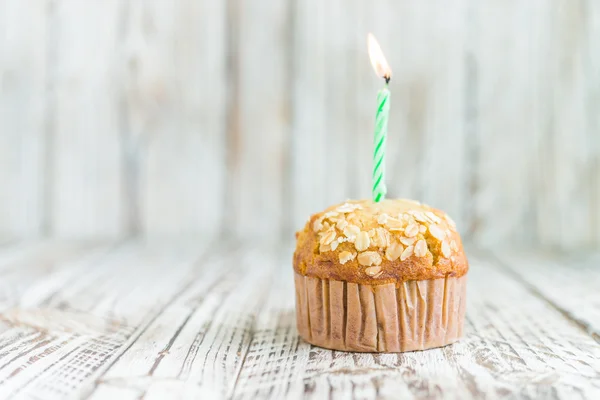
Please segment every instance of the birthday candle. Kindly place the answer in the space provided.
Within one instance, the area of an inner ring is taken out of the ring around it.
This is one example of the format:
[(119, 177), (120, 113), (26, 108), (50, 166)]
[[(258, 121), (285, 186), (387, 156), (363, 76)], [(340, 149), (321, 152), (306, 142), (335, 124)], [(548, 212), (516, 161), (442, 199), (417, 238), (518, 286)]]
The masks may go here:
[(386, 142), (390, 103), (390, 92), (388, 89), (388, 84), (391, 78), (391, 70), (378, 43), (373, 35), (369, 33), (368, 38), (368, 47), (370, 59), (377, 75), (385, 79), (385, 87), (378, 92), (377, 99), (378, 106), (375, 121), (373, 161), (372, 186), (372, 198), (375, 203), (385, 199), (387, 191), (385, 183), (385, 160)]
[(373, 164), (373, 177), (372, 196), (374, 201), (378, 202), (385, 199), (387, 191), (385, 183), (385, 160), (386, 142), (390, 103), (390, 92), (386, 86), (378, 92), (377, 100), (378, 106), (375, 121), (374, 141)]

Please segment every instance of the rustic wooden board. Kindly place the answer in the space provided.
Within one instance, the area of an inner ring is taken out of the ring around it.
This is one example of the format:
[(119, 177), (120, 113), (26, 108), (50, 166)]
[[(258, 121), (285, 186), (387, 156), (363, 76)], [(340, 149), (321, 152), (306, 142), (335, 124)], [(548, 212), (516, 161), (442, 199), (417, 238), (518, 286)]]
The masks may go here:
[[(465, 339), (443, 349), (401, 354), (354, 354), (319, 349), (299, 340), (295, 326), (294, 301), (289, 246), (217, 244), (199, 240), (171, 242), (133, 242), (99, 245), (91, 243), (11, 243), (0, 249), (0, 397), (33, 398), (62, 398), (68, 395), (97, 399), (180, 398), (410, 398), (421, 399), (519, 398), (594, 399), (600, 394), (600, 344), (597, 321), (600, 302), (594, 291), (599, 281), (598, 255), (564, 258), (536, 253), (491, 253), (472, 250)], [(559, 288), (568, 296), (559, 296)]]
[(48, 66), (46, 41), (42, 40), (47, 33), (47, 16), (43, 1), (24, 2), (17, 0), (0, 1), (0, 180), (0, 235), (10, 235), (23, 237), (39, 235), (43, 230), (43, 224), (45, 216), (45, 183), (47, 171), (44, 167), (46, 154), (47, 124), (47, 108), (46, 97)]
[[(547, 28), (540, 34), (543, 45), (539, 48), (544, 50), (539, 78), (544, 88), (538, 103), (539, 114), (544, 118), (536, 118), (542, 129), (536, 135), (537, 154), (534, 170), (536, 193), (535, 212), (538, 242), (569, 250), (577, 240), (582, 245), (598, 245), (597, 223), (598, 219), (598, 178), (600, 174), (598, 159), (598, 117), (593, 108), (597, 108), (598, 94), (598, 45), (596, 41), (587, 39), (588, 35), (598, 31), (598, 20), (600, 16), (600, 8), (593, 2), (555, 0), (552, 7), (544, 11)], [(549, 222), (548, 215), (554, 216)], [(574, 236), (569, 231), (578, 232)]]
[(549, 55), (553, 61), (548, 66), (547, 82), (551, 83), (548, 97), (552, 134), (545, 137), (547, 153), (547, 176), (544, 182), (552, 198), (552, 208), (550, 215), (544, 209), (539, 217), (540, 224), (547, 224), (545, 216), (554, 215), (555, 225), (550, 229), (540, 230), (540, 236), (544, 239), (542, 243), (570, 249), (577, 240), (568, 230), (575, 231), (587, 239), (585, 245), (593, 244), (593, 234), (594, 224), (590, 224), (590, 216), (598, 212), (598, 205), (593, 202), (594, 198), (592, 192), (596, 187), (599, 176), (597, 168), (597, 148), (591, 144), (597, 140), (598, 132), (590, 128), (589, 122), (595, 112), (588, 108), (588, 87), (598, 85), (590, 79), (598, 76), (591, 74), (592, 68), (589, 58), (595, 45), (593, 40), (588, 40), (589, 22), (598, 11), (598, 7), (587, 7), (585, 2), (571, 2), (567, 0), (556, 0), (550, 12), (552, 28), (549, 32), (550, 38)]
[(256, 235), (278, 237), (288, 217), (285, 207), (288, 203), (289, 163), (289, 143), (291, 116), (289, 83), (292, 71), (289, 57), (291, 38), (291, 13), (290, 2), (275, 0), (253, 0), (249, 1), (232, 1), (228, 16), (228, 23), (232, 34), (230, 51), (235, 65), (229, 75), (234, 79), (227, 117), (233, 119), (228, 132), (228, 144), (229, 190), (225, 199), (227, 206), (224, 211), (225, 223), (224, 230), (242, 236)]
[[(326, 144), (334, 141), (329, 137), (337, 134), (337, 130), (327, 130), (328, 115), (334, 111), (325, 107), (328, 103), (327, 88), (332, 84), (327, 76), (328, 69), (333, 67), (326, 57), (330, 57), (327, 39), (334, 40), (336, 29), (326, 30), (326, 21), (335, 2), (315, 0), (307, 0), (300, 2), (294, 2), (293, 44), (294, 52), (294, 79), (292, 83), (293, 104), (292, 115), (293, 120), (291, 144), (295, 150), (291, 155), (291, 178), (294, 183), (291, 188), (291, 228), (298, 230), (303, 226), (308, 215), (323, 209), (335, 201), (339, 201), (332, 192), (338, 191), (338, 185), (344, 185), (347, 168), (341, 168), (335, 147)], [(325, 172), (332, 167), (330, 159), (338, 165), (334, 169), (339, 179), (332, 185)]]
[(123, 187), (120, 162), (119, 91), (120, 59), (114, 55), (118, 54), (119, 32), (119, 13), (122, 2), (116, 0), (88, 3), (70, 0), (57, 0), (52, 7), (54, 18), (49, 28), (55, 38), (55, 95), (53, 99), (54, 113), (50, 120), (54, 134), (51, 146), (53, 179), (52, 183), (50, 233), (67, 237), (115, 237), (123, 234)]
[(542, 253), (523, 250), (519, 251), (504, 251), (493, 252), (501, 263), (503, 267), (507, 268), (516, 278), (525, 284), (540, 297), (551, 303), (571, 319), (575, 320), (591, 333), (600, 344), (600, 280), (600, 253), (563, 254), (557, 253)]
[(127, 228), (129, 234), (149, 233), (159, 235), (218, 231), (224, 213), (223, 209), (226, 167), (225, 162), (226, 126), (225, 105), (227, 90), (225, 11), (226, 2), (210, 0), (187, 0), (178, 2), (162, 1), (124, 1), (121, 13), (122, 25), (122, 41), (120, 47), (123, 90), (120, 99), (122, 151)]
[[(539, 2), (501, 1), (473, 2), (470, 11), (470, 31), (467, 39), (469, 43), (466, 62), (472, 74), (469, 79), (472, 126), (471, 147), (475, 150), (470, 168), (469, 225), (468, 229), (480, 243), (493, 244), (500, 240), (523, 240), (535, 234), (535, 212), (531, 210), (534, 200), (531, 191), (539, 166), (531, 162), (531, 154), (536, 152), (536, 139), (543, 136), (545, 127), (538, 124), (541, 116), (540, 102), (545, 101), (543, 89), (547, 89), (547, 85), (538, 77), (546, 66), (540, 53), (549, 45), (548, 38), (550, 20), (546, 8)], [(519, 40), (515, 40), (514, 32), (519, 32)], [(519, 141), (519, 146), (506, 145)]]
[[(4, 338), (4, 354), (0, 372), (0, 397), (18, 396), (25, 397), (41, 393), (49, 397), (61, 398), (82, 386), (82, 382), (93, 380), (94, 374), (132, 343), (170, 300), (177, 293), (193, 280), (197, 261), (203, 246), (197, 243), (177, 244), (165, 247), (152, 244), (137, 243), (120, 245), (108, 251), (103, 249), (87, 253), (77, 262), (49, 262), (46, 258), (15, 268), (9, 268), (3, 277), (12, 288), (2, 310), (2, 331), (0, 339)], [(164, 270), (173, 270), (165, 277)]]
[(173, 301), (142, 335), (98, 381), (98, 391), (94, 394), (98, 397), (107, 386), (128, 389), (128, 382), (134, 376), (136, 381), (134, 397), (158, 398), (167, 391), (174, 394), (191, 394), (202, 397), (225, 398), (232, 392), (240, 369), (254, 332), (255, 317), (264, 302), (268, 287), (273, 283), (272, 272), (275, 265), (271, 256), (262, 250), (229, 251), (221, 257), (207, 262), (202, 275)]

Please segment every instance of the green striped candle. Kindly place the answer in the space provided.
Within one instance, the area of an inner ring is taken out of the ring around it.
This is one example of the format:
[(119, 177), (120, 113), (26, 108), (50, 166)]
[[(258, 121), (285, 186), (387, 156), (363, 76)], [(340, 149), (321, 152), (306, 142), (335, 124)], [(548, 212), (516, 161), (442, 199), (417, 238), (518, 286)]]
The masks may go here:
[(388, 89), (388, 84), (391, 78), (391, 70), (378, 43), (373, 35), (369, 33), (368, 38), (368, 47), (370, 59), (377, 75), (385, 79), (385, 87), (378, 92), (377, 100), (378, 106), (375, 120), (374, 143), (373, 162), (372, 185), (372, 197), (374, 202), (379, 202), (385, 198), (387, 190), (385, 183), (385, 157), (387, 130), (388, 125), (390, 102), (390, 92)]
[(378, 92), (377, 100), (378, 106), (375, 121), (374, 141), (373, 168), (372, 180), (373, 184), (372, 189), (372, 197), (374, 202), (378, 202), (385, 199), (387, 191), (385, 183), (385, 158), (386, 142), (390, 102), (390, 92), (387, 87), (387, 82), (386, 87)]

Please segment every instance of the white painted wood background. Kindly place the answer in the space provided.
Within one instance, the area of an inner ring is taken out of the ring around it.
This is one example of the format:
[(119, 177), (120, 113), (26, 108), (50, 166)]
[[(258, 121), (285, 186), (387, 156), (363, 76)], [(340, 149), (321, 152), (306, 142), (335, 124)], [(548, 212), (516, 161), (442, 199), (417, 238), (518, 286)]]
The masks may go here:
[(382, 83), (373, 75), (366, 53), (366, 32), (374, 31), (393, 66), (391, 119), (388, 146), (389, 195), (416, 198), (449, 211), (468, 238), (481, 243), (529, 243), (570, 248), (600, 246), (600, 40), (600, 2), (593, 0), (427, 0), (303, 0), (0, 0), (0, 236), (112, 237), (198, 233), (225, 233), (236, 236), (291, 236), (309, 214), (346, 197), (369, 197), (371, 142), (375, 95)]

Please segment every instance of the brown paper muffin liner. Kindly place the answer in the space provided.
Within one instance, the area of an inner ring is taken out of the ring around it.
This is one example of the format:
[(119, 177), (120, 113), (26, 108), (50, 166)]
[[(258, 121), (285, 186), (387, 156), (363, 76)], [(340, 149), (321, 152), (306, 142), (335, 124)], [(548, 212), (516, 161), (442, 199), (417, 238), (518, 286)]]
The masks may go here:
[(365, 285), (333, 280), (327, 280), (301, 275), (295, 272), (297, 326), (301, 337), (311, 344), (335, 350), (363, 352), (401, 352), (433, 348), (451, 344), (462, 336), (466, 303), (466, 275), (459, 278), (451, 277), (439, 279), (402, 282), (397, 288), (395, 283), (379, 285)]

